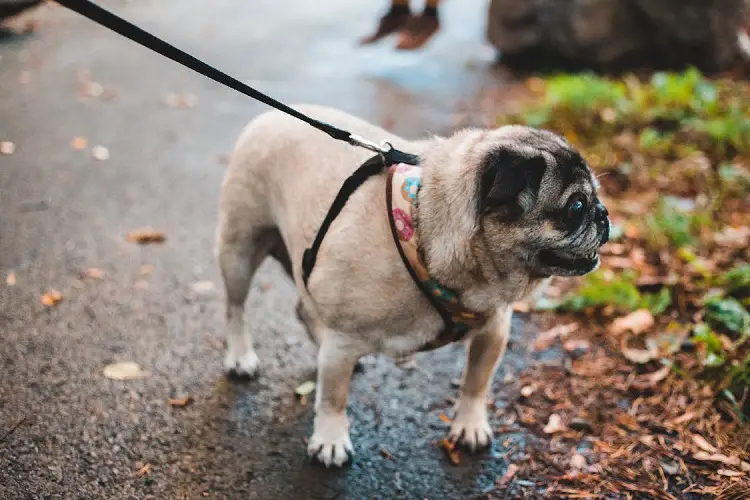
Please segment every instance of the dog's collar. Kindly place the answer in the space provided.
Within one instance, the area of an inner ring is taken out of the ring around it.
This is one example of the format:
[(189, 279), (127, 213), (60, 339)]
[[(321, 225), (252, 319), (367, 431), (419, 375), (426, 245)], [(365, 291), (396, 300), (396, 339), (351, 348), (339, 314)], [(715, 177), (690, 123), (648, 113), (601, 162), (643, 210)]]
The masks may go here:
[(422, 181), (422, 167), (401, 163), (390, 166), (386, 184), (386, 199), (391, 229), (400, 255), (411, 276), (424, 294), (441, 315), (446, 325), (445, 330), (432, 342), (423, 348), (423, 350), (432, 349), (461, 339), (470, 330), (483, 326), (487, 319), (484, 314), (469, 310), (460, 303), (457, 293), (431, 277), (425, 265), (421, 254), (415, 222), (416, 209), (418, 205), (418, 196)]

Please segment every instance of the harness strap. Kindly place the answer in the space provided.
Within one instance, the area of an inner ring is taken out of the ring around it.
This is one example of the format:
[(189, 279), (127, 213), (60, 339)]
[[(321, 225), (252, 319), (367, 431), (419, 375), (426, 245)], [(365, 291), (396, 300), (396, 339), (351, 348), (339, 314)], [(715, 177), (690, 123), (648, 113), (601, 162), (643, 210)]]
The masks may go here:
[(302, 276), (305, 287), (307, 287), (309, 278), (316, 262), (318, 252), (324, 238), (333, 221), (339, 214), (352, 194), (371, 177), (380, 173), (394, 164), (399, 163), (418, 164), (418, 156), (404, 153), (393, 148), (385, 152), (372, 157), (360, 166), (351, 176), (346, 179), (329, 209), (321, 225), (311, 246), (304, 251), (302, 261)]

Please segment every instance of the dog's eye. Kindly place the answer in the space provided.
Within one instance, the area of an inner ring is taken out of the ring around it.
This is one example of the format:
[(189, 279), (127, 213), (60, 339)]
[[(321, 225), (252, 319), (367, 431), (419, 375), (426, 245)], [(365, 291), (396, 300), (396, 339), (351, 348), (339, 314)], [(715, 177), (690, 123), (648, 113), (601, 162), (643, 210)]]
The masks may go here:
[(567, 209), (567, 218), (568, 222), (573, 223), (579, 223), (583, 218), (585, 211), (586, 206), (584, 198), (578, 197), (574, 197), (569, 203)]

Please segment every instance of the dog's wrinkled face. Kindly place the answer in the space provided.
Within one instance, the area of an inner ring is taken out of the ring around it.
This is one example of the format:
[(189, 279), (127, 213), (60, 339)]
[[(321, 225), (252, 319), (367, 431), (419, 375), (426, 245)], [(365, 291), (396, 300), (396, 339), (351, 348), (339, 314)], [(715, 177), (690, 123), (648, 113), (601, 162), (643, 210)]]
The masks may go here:
[(585, 275), (599, 266), (598, 250), (608, 240), (610, 227), (607, 210), (597, 196), (597, 183), (591, 171), (579, 153), (560, 137), (550, 132), (524, 127), (515, 126), (502, 128), (495, 132), (497, 139), (483, 156), (477, 206), (480, 225), (493, 259), (499, 263), (514, 259), (536, 277)]

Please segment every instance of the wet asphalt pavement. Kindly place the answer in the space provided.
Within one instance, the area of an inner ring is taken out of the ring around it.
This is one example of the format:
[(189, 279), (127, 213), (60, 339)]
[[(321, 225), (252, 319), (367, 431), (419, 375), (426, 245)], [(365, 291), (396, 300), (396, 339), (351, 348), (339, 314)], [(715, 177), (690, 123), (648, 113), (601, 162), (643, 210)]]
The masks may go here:
[[(263, 369), (261, 379), (248, 383), (229, 382), (223, 375), (223, 290), (212, 252), (223, 161), (245, 122), (267, 108), (188, 71), (61, 8), (43, 8), (28, 17), (40, 21), (34, 33), (0, 41), (0, 140), (16, 144), (13, 155), (0, 155), (0, 411), (0, 499), (53, 498), (263, 498), (470, 498), (491, 490), (509, 464), (506, 452), (525, 437), (506, 434), (491, 451), (452, 466), (435, 443), (448, 431), (439, 413), (451, 414), (449, 401), (463, 365), (463, 347), (453, 346), (418, 356), (416, 370), (400, 370), (388, 359), (366, 359), (352, 386), (349, 408), (356, 459), (350, 468), (329, 471), (306, 460), (304, 439), (312, 430), (312, 408), (296, 400), (293, 388), (314, 376), (315, 349), (294, 316), (294, 290), (275, 263), (266, 263), (255, 280), (248, 311)], [(372, 29), (386, 2), (269, 0), (101, 2), (138, 24), (283, 100), (334, 105), (410, 137), (451, 131), (458, 110), (489, 85), (499, 85), (489, 66), (493, 52), (483, 43), (486, 3), (476, 0), (446, 3), (443, 13), (444, 30), (423, 52), (396, 53), (390, 40), (377, 47), (359, 48), (356, 40)], [(522, 337), (533, 329), (516, 320), (510, 351), (495, 381), (496, 407), (501, 408), (526, 355)], [(102, 376), (105, 364), (133, 360), (150, 373), (144, 380), (115, 381)], [(125, 240), (129, 230), (149, 226), (167, 232), (164, 245), (139, 246)], [(164, 103), (168, 93), (193, 94), (198, 101), (193, 108), (173, 109)], [(49, 288), (60, 290), (64, 299), (53, 309), (40, 305), (40, 296)], [(103, 85), (103, 96), (80, 96), (82, 79)], [(78, 274), (87, 267), (104, 269), (104, 278), (81, 280)], [(187, 395), (194, 399), (188, 407), (171, 409), (166, 400)], [(105, 162), (92, 158), (91, 147), (105, 145), (111, 155)], [(70, 147), (76, 135), (89, 141), (84, 152)], [(4, 282), (9, 272), (17, 278), (13, 287)], [(139, 478), (135, 472), (148, 463), (151, 468)]]

